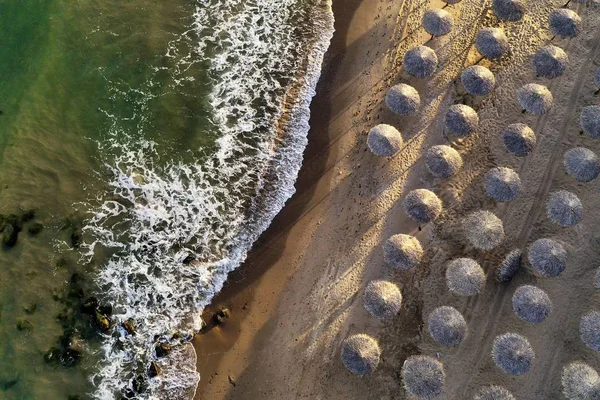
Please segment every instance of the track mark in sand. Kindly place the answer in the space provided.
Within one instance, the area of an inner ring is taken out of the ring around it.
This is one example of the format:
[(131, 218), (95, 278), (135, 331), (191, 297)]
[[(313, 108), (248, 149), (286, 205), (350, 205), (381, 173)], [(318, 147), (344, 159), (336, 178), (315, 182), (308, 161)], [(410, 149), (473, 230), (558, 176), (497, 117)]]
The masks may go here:
[[(547, 196), (552, 184), (553, 179), (563, 157), (558, 157), (563, 147), (562, 139), (579, 105), (578, 99), (583, 83), (589, 72), (590, 68), (600, 49), (600, 27), (598, 27), (594, 40), (595, 44), (579, 71), (569, 99), (563, 125), (560, 130), (547, 166), (543, 175), (542, 183), (536, 192), (532, 206), (518, 236), (517, 247), (525, 250), (525, 246), (542, 209), (545, 204), (544, 200)], [(486, 338), (501, 317), (501, 312), (505, 304), (505, 298), (510, 294), (504, 286), (498, 286), (496, 290), (490, 311), (490, 317), (481, 337)], [(478, 370), (484, 357), (487, 358), (488, 351), (481, 346), (473, 362), (474, 370)], [(548, 367), (547, 379), (552, 379), (558, 358), (554, 356), (551, 363)], [(539, 118), (539, 123), (545, 125), (547, 118)], [(470, 378), (465, 385), (464, 397), (469, 386)], [(490, 270), (489, 274), (494, 272)]]

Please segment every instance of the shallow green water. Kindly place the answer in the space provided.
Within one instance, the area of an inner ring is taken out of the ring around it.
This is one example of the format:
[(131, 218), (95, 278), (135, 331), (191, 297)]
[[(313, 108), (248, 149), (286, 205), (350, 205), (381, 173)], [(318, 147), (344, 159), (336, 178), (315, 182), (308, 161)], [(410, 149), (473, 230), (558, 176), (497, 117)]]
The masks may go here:
[[(98, 264), (83, 265), (69, 245), (72, 228), (63, 229), (65, 218), (78, 222), (86, 216), (71, 205), (88, 200), (104, 188), (105, 179), (93, 171), (103, 171), (102, 164), (110, 161), (110, 151), (99, 151), (96, 142), (106, 139), (111, 132), (116, 135), (143, 135), (157, 142), (166, 160), (176, 154), (184, 158), (199, 156), (186, 150), (209, 146), (213, 139), (210, 126), (203, 125), (206, 99), (201, 95), (206, 82), (201, 66), (196, 66), (187, 73), (177, 73), (177, 79), (192, 77), (196, 82), (174, 88), (172, 71), (181, 64), (181, 56), (165, 57), (165, 49), (190, 21), (192, 12), (191, 1), (137, 1), (10, 0), (0, 2), (0, 144), (0, 214), (19, 214), (26, 209), (34, 209), (38, 212), (34, 221), (25, 224), (15, 247), (0, 249), (0, 399), (66, 399), (69, 395), (82, 397), (90, 390), (87, 376), (96, 361), (87, 353), (78, 366), (69, 368), (45, 362), (43, 355), (56, 344), (64, 330), (56, 316), (65, 308), (70, 279), (75, 272), (86, 279)], [(45, 229), (35, 237), (26, 232), (32, 222), (41, 222)], [(190, 44), (182, 41), (171, 51), (187, 55), (190, 51)], [(31, 323), (31, 329), (18, 330), (17, 326), (24, 318)], [(67, 244), (57, 247), (56, 239), (64, 240)], [(95, 346), (93, 337), (85, 346)]]

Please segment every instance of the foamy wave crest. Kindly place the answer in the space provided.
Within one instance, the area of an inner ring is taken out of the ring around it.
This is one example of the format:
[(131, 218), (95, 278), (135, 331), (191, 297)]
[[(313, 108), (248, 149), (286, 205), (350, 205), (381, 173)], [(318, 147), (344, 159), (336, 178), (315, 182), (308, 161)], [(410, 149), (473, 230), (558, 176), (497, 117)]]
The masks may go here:
[[(213, 120), (220, 133), (215, 152), (198, 163), (157, 162), (161, 157), (155, 143), (143, 138), (143, 132), (122, 132), (118, 120), (113, 120), (112, 134), (104, 145), (117, 159), (109, 165), (111, 193), (98, 203), (84, 229), (95, 239), (84, 246), (89, 257), (103, 249), (113, 254), (97, 277), (102, 301), (112, 304), (114, 323), (133, 318), (138, 334), (129, 336), (116, 323), (114, 332), (104, 337), (100, 369), (92, 378), (97, 399), (119, 399), (125, 389), (134, 390), (152, 361), (159, 362), (162, 372), (158, 377), (147, 381), (148, 388), (136, 397), (141, 399), (188, 398), (193, 395), (199, 377), (195, 369), (195, 359), (189, 355), (189, 346), (184, 346), (202, 326), (201, 312), (223, 285), (228, 273), (240, 265), (251, 246), (292, 194), (306, 143), (310, 105), (320, 73), (322, 60), (333, 33), (333, 21), (330, 0), (205, 0), (198, 3), (193, 25), (186, 34), (172, 42), (166, 55), (177, 60), (177, 67), (171, 71), (173, 88), (189, 83), (184, 72), (203, 63), (208, 65), (212, 88), (209, 100), (213, 111)], [(168, 358), (156, 358), (155, 346), (160, 342), (167, 342), (176, 348)], [(152, 96), (137, 96), (142, 115)], [(118, 96), (141, 89), (114, 87), (113, 95)], [(181, 54), (181, 42), (195, 40), (189, 53)], [(143, 114), (138, 129), (146, 129)], [(108, 117), (114, 118), (109, 111), (103, 110)]]

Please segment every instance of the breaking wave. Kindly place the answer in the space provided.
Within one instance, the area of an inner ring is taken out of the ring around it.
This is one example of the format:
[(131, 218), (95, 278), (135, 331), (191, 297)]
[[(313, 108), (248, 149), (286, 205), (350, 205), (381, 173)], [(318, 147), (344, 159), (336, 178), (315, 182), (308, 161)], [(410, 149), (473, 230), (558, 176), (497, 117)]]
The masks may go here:
[[(333, 33), (333, 19), (330, 0), (199, 0), (193, 22), (185, 34), (173, 39), (165, 55), (176, 62), (168, 85), (174, 90), (194, 82), (186, 72), (194, 68), (205, 68), (210, 81), (210, 120), (218, 133), (214, 146), (197, 162), (186, 162), (182, 159), (164, 160), (158, 145), (144, 137), (144, 130), (151, 128), (144, 115), (153, 97), (147, 89), (155, 84), (150, 80), (145, 87), (133, 88), (107, 80), (113, 97), (136, 98), (137, 132), (122, 128), (122, 120), (108, 110), (102, 110), (111, 122), (111, 129), (100, 149), (116, 160), (106, 165), (111, 190), (97, 199), (83, 230), (92, 238), (83, 248), (90, 259), (99, 253), (112, 254), (96, 276), (102, 302), (112, 304), (114, 330), (103, 337), (100, 367), (92, 377), (95, 399), (120, 398), (127, 390), (137, 392), (136, 399), (187, 398), (193, 395), (199, 378), (194, 359), (184, 345), (202, 326), (201, 313), (222, 286), (229, 272), (240, 265), (252, 244), (266, 228), (292, 194), (307, 140), (310, 101), (314, 95), (323, 57)], [(140, 376), (145, 376), (151, 361), (159, 363), (162, 372), (154, 379), (143, 378), (145, 390), (140, 394)], [(175, 348), (169, 357), (157, 358), (154, 349), (159, 342), (167, 342)], [(130, 318), (135, 321), (137, 335), (127, 335), (118, 323)]]

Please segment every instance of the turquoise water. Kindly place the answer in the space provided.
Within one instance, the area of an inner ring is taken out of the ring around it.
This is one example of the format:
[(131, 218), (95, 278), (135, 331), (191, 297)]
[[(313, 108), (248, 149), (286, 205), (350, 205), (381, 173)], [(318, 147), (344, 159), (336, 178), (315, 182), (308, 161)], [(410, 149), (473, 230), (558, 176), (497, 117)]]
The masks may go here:
[[(329, 2), (314, 0), (219, 0), (123, 1), (12, 0), (0, 2), (0, 200), (0, 224), (8, 241), (10, 230), (20, 230), (16, 244), (0, 251), (0, 399), (143, 398), (179, 398), (199, 380), (192, 363), (179, 360), (178, 374), (169, 374), (168, 363), (178, 357), (178, 350), (201, 325), (200, 312), (224, 281), (228, 272), (240, 264), (249, 247), (290, 195), (306, 141), (308, 106), (332, 28)], [(174, 349), (167, 357), (158, 357), (155, 347), (169, 344)], [(147, 376), (152, 361), (162, 367), (157, 377)], [(121, 324), (130, 319), (137, 333), (128, 333)]]

